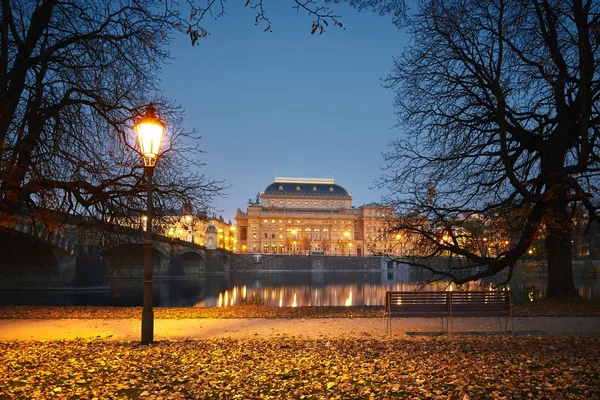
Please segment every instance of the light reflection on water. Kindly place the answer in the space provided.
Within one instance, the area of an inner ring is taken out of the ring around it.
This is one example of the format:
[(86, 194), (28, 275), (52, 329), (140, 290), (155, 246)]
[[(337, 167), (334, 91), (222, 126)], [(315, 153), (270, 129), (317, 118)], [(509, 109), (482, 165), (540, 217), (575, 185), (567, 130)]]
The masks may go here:
[[(196, 303), (195, 306), (204, 307), (224, 307), (236, 305), (244, 302), (253, 303), (259, 302), (269, 306), (280, 307), (321, 306), (378, 306), (383, 304), (386, 291), (445, 290), (493, 290), (494, 284), (501, 281), (492, 279), (482, 284), (473, 282), (457, 287), (454, 283), (440, 282), (424, 285), (407, 271), (383, 271), (381, 272), (322, 272), (318, 273), (304, 272), (273, 272), (239, 273), (232, 274), (231, 285), (218, 292), (214, 298), (207, 297)], [(533, 278), (515, 278), (505, 287), (513, 291), (513, 296), (516, 302), (532, 301), (544, 296), (546, 283), (544, 278), (537, 277)], [(588, 299), (600, 299), (600, 282), (596, 280), (576, 280), (576, 286), (580, 295)]]
[[(251, 304), (257, 300), (267, 305), (277, 307), (326, 306), (379, 306), (383, 304), (386, 290), (406, 291), (423, 290), (457, 290), (456, 286), (441, 282), (422, 286), (420, 277), (412, 271), (402, 270), (379, 271), (257, 272), (238, 272), (195, 275), (182, 279), (155, 280), (153, 287), (153, 304), (157, 307), (222, 307), (236, 305), (245, 300)], [(142, 279), (135, 279), (116, 279), (111, 282), (111, 290), (102, 292), (64, 291), (2, 291), (0, 304), (31, 305), (81, 305), (142, 306)], [(544, 277), (515, 277), (508, 285), (516, 302), (530, 301), (544, 296), (546, 284)], [(584, 298), (600, 301), (600, 280), (576, 278), (575, 283), (579, 294)], [(460, 289), (483, 290), (480, 285), (472, 282)], [(483, 288), (489, 291), (491, 283), (500, 283), (499, 279), (490, 279)]]

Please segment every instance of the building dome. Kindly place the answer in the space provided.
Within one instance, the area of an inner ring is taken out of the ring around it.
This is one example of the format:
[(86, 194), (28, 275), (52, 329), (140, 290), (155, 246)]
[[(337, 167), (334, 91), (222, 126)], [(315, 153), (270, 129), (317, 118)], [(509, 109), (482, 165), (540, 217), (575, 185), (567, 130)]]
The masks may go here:
[(334, 184), (333, 179), (317, 179), (295, 178), (276, 178), (275, 182), (271, 184), (264, 190), (263, 194), (270, 196), (292, 196), (334, 198), (350, 198), (350, 193), (340, 185)]

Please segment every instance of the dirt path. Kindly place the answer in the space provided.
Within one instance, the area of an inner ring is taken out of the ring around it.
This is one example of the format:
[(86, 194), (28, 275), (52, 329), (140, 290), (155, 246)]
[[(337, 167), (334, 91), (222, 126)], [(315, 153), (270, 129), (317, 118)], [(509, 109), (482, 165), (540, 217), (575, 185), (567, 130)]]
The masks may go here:
[[(175, 340), (187, 338), (197, 339), (220, 338), (240, 338), (290, 336), (311, 339), (330, 337), (387, 337), (383, 320), (376, 318), (334, 318), (282, 319), (220, 319), (205, 318), (201, 319), (155, 319), (155, 340)], [(51, 319), (41, 320), (14, 319), (0, 321), (0, 341), (23, 340), (53, 340), (83, 338), (100, 338), (114, 340), (138, 340), (140, 336), (140, 320), (132, 319)], [(600, 336), (600, 317), (520, 317), (514, 319), (516, 335)], [(409, 335), (436, 334), (441, 331), (440, 319), (393, 319), (393, 337)], [(454, 334), (503, 334), (497, 318), (454, 318)]]

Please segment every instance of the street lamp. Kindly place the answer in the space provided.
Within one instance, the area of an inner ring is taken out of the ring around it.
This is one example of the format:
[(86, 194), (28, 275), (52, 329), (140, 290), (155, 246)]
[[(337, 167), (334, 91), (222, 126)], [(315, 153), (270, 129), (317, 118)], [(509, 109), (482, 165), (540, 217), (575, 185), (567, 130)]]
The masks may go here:
[(137, 138), (143, 158), (145, 171), (147, 178), (147, 203), (146, 236), (144, 246), (144, 270), (143, 293), (143, 304), (141, 334), (141, 340), (142, 344), (148, 344), (153, 342), (153, 321), (152, 298), (152, 279), (153, 275), (152, 258), (152, 226), (153, 208), (152, 199), (153, 183), (152, 181), (154, 169), (159, 152), (165, 125), (156, 115), (156, 109), (152, 106), (148, 106), (145, 114), (136, 124), (134, 128), (137, 133)]

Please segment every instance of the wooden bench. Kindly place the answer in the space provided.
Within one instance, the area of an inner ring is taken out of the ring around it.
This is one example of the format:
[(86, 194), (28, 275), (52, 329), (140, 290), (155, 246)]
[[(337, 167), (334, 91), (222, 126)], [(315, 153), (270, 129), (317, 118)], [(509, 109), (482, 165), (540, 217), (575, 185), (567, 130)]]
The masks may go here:
[[(450, 322), (450, 333), (453, 334), (453, 317), (506, 317), (504, 331), (508, 330), (508, 319), (511, 318), (511, 328), (514, 333), (514, 326), (512, 318), (511, 291), (459, 291), (401, 292), (387, 291), (386, 296), (384, 314), (387, 324), (387, 332), (392, 335), (392, 317), (405, 318), (415, 317), (426, 318), (432, 317), (441, 318), (442, 324), (442, 332), (448, 331), (448, 322)], [(446, 322), (446, 329), (444, 329), (444, 318)]]

